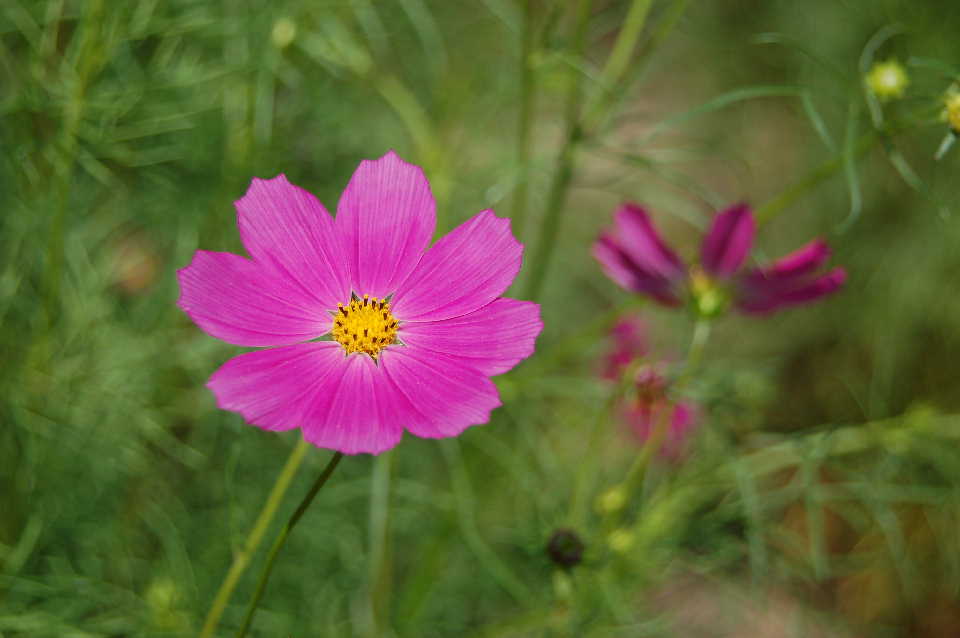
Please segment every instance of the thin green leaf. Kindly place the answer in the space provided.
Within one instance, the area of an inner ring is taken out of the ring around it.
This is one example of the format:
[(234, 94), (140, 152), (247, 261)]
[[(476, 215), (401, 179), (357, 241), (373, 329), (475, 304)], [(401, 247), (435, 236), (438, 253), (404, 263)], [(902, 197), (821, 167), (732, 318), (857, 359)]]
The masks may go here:
[(803, 89), (797, 86), (783, 85), (762, 85), (735, 89), (715, 97), (702, 104), (667, 118), (656, 125), (642, 138), (642, 143), (647, 143), (661, 133), (682, 123), (740, 102), (761, 98), (776, 97), (793, 97), (802, 95)]

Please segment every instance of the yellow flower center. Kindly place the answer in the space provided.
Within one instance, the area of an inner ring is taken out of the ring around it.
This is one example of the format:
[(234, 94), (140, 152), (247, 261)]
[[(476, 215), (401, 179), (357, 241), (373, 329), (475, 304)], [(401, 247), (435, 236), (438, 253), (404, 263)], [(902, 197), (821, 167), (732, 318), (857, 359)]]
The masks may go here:
[(371, 356), (374, 360), (385, 347), (396, 342), (398, 322), (391, 313), (389, 304), (386, 299), (371, 298), (365, 294), (362, 299), (354, 297), (347, 306), (339, 303), (331, 332), (333, 339), (340, 343), (346, 353), (363, 352)]
[(700, 267), (692, 267), (690, 273), (690, 288), (694, 311), (703, 318), (712, 318), (724, 313), (730, 301), (728, 292), (723, 289), (719, 284), (710, 277)]

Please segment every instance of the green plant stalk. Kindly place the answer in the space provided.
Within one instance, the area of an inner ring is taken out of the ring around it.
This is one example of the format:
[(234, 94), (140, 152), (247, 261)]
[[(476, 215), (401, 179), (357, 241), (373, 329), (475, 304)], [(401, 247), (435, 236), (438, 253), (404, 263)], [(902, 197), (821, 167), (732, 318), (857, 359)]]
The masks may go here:
[(436, 200), (437, 229), (445, 229), (446, 206), (452, 187), (449, 175), (449, 166), (442, 148), (437, 141), (437, 137), (426, 110), (413, 92), (394, 75), (384, 75), (374, 79), (376, 89), (397, 115), (405, 127), (414, 145), (418, 157), (430, 177), (431, 188)]
[(513, 232), (522, 241), (527, 208), (529, 168), (531, 153), (530, 144), (535, 86), (531, 59), (534, 47), (533, 0), (524, 0), (520, 68), (520, 105), (516, 146), (516, 158), (518, 170), (517, 183), (513, 196), (512, 211)]
[(696, 321), (691, 339), (691, 344), (689, 349), (683, 374), (677, 384), (682, 390), (699, 367), (711, 332), (711, 325), (710, 320), (701, 318)]
[(880, 137), (877, 131), (873, 130), (860, 137), (852, 146), (850, 154), (843, 152), (819, 165), (798, 181), (756, 209), (756, 216), (758, 223), (763, 224), (768, 222), (784, 210), (800, 199), (815, 187), (832, 176), (844, 167), (850, 161), (858, 159), (871, 150)]
[(384, 75), (376, 79), (376, 86), (377, 90), (402, 121), (416, 148), (421, 160), (429, 165), (433, 166), (438, 147), (429, 119), (424, 109), (413, 92), (393, 75)]
[(102, 25), (102, 17), (104, 4), (102, 0), (94, 0), (87, 4), (80, 26), (75, 75), (73, 79), (69, 98), (64, 102), (62, 115), (63, 125), (59, 154), (55, 167), (58, 181), (56, 201), (48, 238), (48, 263), (45, 299), (48, 313), (47, 322), (53, 324), (60, 306), (61, 288), (65, 257), (65, 226), (66, 212), (69, 202), (75, 162), (79, 144), (78, 135), (84, 112), (86, 92), (91, 78), (102, 64), (102, 57), (109, 53), (96, 51)]
[(372, 474), (369, 519), (370, 555), (369, 596), (371, 627), (371, 636), (389, 635), (385, 620), (389, 607), (391, 579), (391, 558), (388, 529), (389, 525), (389, 495), (393, 462), (393, 454), (389, 451), (376, 457)]
[(485, 540), (478, 528), (474, 508), (475, 501), (469, 475), (463, 459), (458, 439), (452, 438), (441, 442), (441, 450), (444, 455), (450, 474), (450, 481), (453, 491), (457, 519), (464, 542), (473, 553), (479, 563), (496, 583), (518, 603), (522, 606), (530, 606), (534, 599), (530, 590), (505, 562), (501, 560)]
[[(631, 494), (636, 486), (640, 483), (653, 456), (658, 451), (669, 428), (672, 416), (672, 411), (664, 409), (657, 419), (651, 432), (640, 453), (629, 469), (622, 483), (627, 493)], [(711, 329), (710, 321), (706, 319), (698, 319), (694, 327), (690, 346), (682, 373), (674, 385), (674, 393), (681, 393), (693, 377), (702, 360)]]
[(277, 556), (284, 545), (289, 534), (312, 503), (318, 492), (325, 484), (343, 457), (343, 453), (338, 451), (333, 456), (316, 480), (288, 521), (281, 530), (269, 552), (255, 591), (250, 601), (242, 624), (237, 634), (237, 638), (242, 638), (246, 635), (258, 605), (264, 592)]
[(851, 144), (849, 150), (842, 151), (813, 169), (808, 174), (756, 209), (755, 213), (758, 223), (763, 224), (768, 222), (804, 196), (815, 187), (842, 169), (849, 163), (862, 157), (873, 148), (875, 144), (923, 123), (922, 112), (896, 124), (882, 129), (874, 129), (864, 134)]
[(215, 597), (201, 630), (200, 638), (209, 638), (213, 636), (220, 619), (240, 578), (260, 544), (266, 531), (278, 508), (310, 445), (302, 438), (291, 452), (272, 488), (264, 505), (242, 547), (235, 557)]
[(618, 84), (622, 78), (632, 58), (652, 4), (652, 0), (633, 0), (625, 18), (611, 52), (606, 61), (599, 77), (600, 90), (590, 107), (585, 121), (592, 123), (598, 120), (614, 95)]
[[(641, 43), (636, 44), (645, 24), (641, 23), (636, 30), (635, 40), (636, 48), (632, 55), (625, 55), (626, 62), (616, 82), (617, 91), (613, 92), (614, 85), (601, 83), (601, 92), (584, 120), (584, 129), (593, 134), (600, 130), (611, 113), (618, 99), (628, 94), (632, 85), (639, 77), (644, 67), (644, 63), (671, 33), (686, 9), (689, 0), (674, 0), (662, 17), (648, 39)], [(627, 38), (623, 30), (618, 39)], [(631, 9), (642, 3), (638, 0)], [(636, 8), (638, 14), (641, 8)], [(643, 16), (645, 23), (646, 12)]]
[(575, 529), (581, 529), (585, 526), (587, 514), (588, 502), (597, 474), (597, 465), (600, 445), (605, 436), (606, 431), (604, 427), (614, 409), (625, 396), (638, 369), (640, 361), (636, 360), (628, 365), (618, 380), (616, 386), (601, 408), (590, 432), (582, 462), (579, 465), (575, 480), (568, 520), (568, 524)]
[[(582, 130), (579, 124), (582, 96), (581, 79), (583, 74), (578, 70), (574, 72), (566, 104), (564, 122), (565, 133), (560, 151), (557, 157), (555, 173), (549, 194), (545, 217), (540, 227), (540, 231), (531, 262), (529, 277), (527, 281), (525, 299), (535, 299), (539, 296), (555, 246), (568, 189), (572, 179), (577, 148), (582, 138)], [(575, 8), (576, 28), (572, 57), (578, 60), (582, 59), (586, 44), (587, 28), (589, 23), (591, 0), (580, 0)]]

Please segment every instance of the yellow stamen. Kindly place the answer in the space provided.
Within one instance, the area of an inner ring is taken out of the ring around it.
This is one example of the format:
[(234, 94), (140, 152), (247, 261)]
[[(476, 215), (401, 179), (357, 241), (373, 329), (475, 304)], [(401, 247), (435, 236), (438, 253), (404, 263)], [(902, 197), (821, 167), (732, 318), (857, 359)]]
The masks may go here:
[(399, 324), (391, 313), (389, 304), (386, 299), (378, 299), (365, 295), (361, 298), (353, 298), (347, 306), (341, 303), (333, 319), (332, 336), (344, 349), (346, 353), (363, 352), (369, 355), (375, 360), (382, 350), (395, 342)]

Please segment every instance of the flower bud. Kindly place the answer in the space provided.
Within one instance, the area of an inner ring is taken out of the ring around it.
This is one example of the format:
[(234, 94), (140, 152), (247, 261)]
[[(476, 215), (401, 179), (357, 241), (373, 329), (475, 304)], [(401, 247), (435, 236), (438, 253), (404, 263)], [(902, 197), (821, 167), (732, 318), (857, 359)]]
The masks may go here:
[(583, 542), (580, 538), (574, 531), (567, 529), (559, 529), (553, 533), (548, 543), (546, 550), (551, 559), (556, 565), (568, 569), (575, 566), (581, 562), (585, 547)]
[(625, 528), (620, 528), (612, 532), (608, 537), (607, 541), (611, 550), (621, 554), (627, 552), (633, 546), (635, 539), (633, 532)]
[(271, 33), (271, 40), (275, 47), (282, 50), (291, 44), (295, 38), (297, 29), (295, 23), (290, 19), (286, 17), (282, 17), (275, 21)]
[(879, 100), (884, 101), (901, 98), (909, 84), (909, 78), (903, 66), (895, 59), (890, 59), (883, 62), (876, 62), (864, 78), (868, 88)]
[(626, 491), (622, 485), (618, 485), (607, 490), (598, 497), (596, 503), (596, 508), (598, 512), (604, 515), (613, 514), (623, 509), (627, 500), (627, 495)]
[(954, 134), (960, 135), (960, 85), (955, 84), (950, 87), (947, 92), (944, 99), (944, 110), (941, 117), (947, 122)]

